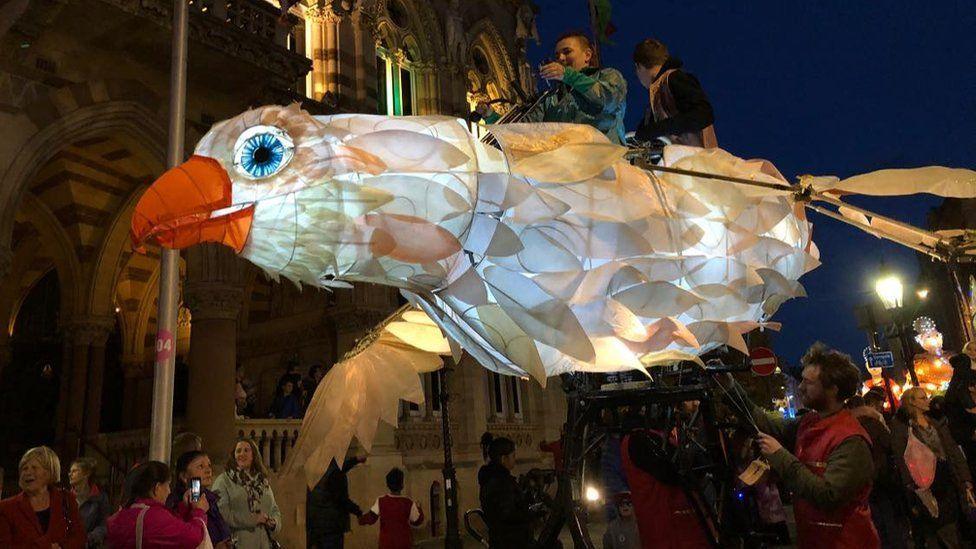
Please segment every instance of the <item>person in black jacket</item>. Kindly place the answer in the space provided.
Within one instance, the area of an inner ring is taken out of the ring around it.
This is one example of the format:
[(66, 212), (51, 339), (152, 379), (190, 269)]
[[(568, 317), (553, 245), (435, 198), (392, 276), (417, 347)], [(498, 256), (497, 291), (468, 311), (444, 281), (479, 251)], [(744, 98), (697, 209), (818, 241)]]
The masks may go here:
[(512, 474), (515, 464), (515, 445), (513, 441), (504, 437), (493, 438), (489, 446), (489, 463), (481, 467), (478, 474), (481, 508), (484, 513), (489, 532), (489, 543), (491, 548), (518, 549), (531, 547), (534, 543), (529, 505), (516, 479)]
[(907, 502), (905, 500), (896, 460), (892, 450), (891, 433), (885, 419), (877, 409), (867, 403), (865, 398), (856, 395), (848, 399), (845, 405), (867, 433), (872, 441), (871, 451), (875, 474), (869, 501), (872, 519), (880, 538), (882, 547), (893, 549), (903, 549), (907, 547), (907, 538), (904, 534), (904, 526), (907, 522), (906, 511)]
[(97, 463), (91, 458), (79, 458), (72, 463), (69, 472), (69, 481), (71, 485), (71, 490), (78, 504), (80, 517), (84, 523), (87, 538), (86, 549), (97, 549), (104, 546), (107, 533), (107, 519), (112, 513), (107, 495), (95, 483), (93, 477)]
[(656, 39), (645, 39), (636, 46), (633, 55), (637, 75), (642, 85), (649, 90), (649, 103), (635, 133), (636, 140), (644, 142), (666, 137), (671, 143), (704, 147), (717, 147), (717, 142), (713, 126), (714, 118), (713, 110), (698, 80), (684, 69), (681, 60), (670, 55), (666, 46)]
[(340, 468), (334, 460), (313, 490), (307, 492), (306, 505), (306, 526), (307, 546), (311, 549), (342, 549), (345, 535), (350, 529), (351, 524), (350, 515), (362, 516), (363, 512), (357, 504), (350, 500), (347, 473), (358, 464), (365, 462), (366, 458), (362, 456), (347, 458)]

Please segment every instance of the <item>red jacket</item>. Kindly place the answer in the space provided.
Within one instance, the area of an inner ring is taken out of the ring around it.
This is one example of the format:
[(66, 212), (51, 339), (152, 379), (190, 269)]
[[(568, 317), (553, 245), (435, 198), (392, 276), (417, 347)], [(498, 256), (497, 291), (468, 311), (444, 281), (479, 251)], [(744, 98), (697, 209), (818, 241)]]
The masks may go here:
[(207, 514), (201, 510), (194, 508), (191, 512), (191, 518), (185, 521), (175, 515), (161, 503), (151, 499), (137, 499), (134, 505), (121, 510), (108, 519), (108, 546), (114, 549), (131, 549), (136, 547), (136, 524), (138, 516), (141, 511), (140, 504), (148, 507), (143, 519), (143, 549), (194, 549), (203, 541), (206, 530)]
[(423, 523), (424, 516), (420, 507), (408, 497), (397, 495), (389, 494), (379, 498), (368, 512), (359, 519), (359, 524), (366, 525), (375, 523), (378, 519), (380, 523), (379, 549), (408, 549), (412, 547), (412, 537), (411, 526), (416, 527)]
[(637, 465), (631, 457), (631, 447), (632, 435), (628, 434), (623, 439), (621, 446), (621, 460), (631, 494), (642, 547), (646, 549), (703, 549), (711, 547), (698, 516), (688, 500), (683, 489), (679, 486), (662, 482)]
[[(56, 488), (50, 488), (50, 516), (47, 531), (42, 531), (40, 523), (25, 493), (21, 493), (12, 497), (0, 501), (0, 547), (7, 549), (50, 549), (52, 544), (57, 543), (64, 549), (84, 549), (86, 542), (85, 528), (79, 514), (75, 498)], [(66, 518), (70, 525), (66, 525)]]
[[(852, 500), (836, 509), (829, 510), (819, 509), (804, 499), (796, 498), (794, 506), (798, 537), (798, 548), (811, 549), (826, 547), (834, 549), (871, 549), (880, 547), (879, 537), (872, 521), (868, 500), (871, 489), (870, 482), (859, 491)], [(818, 476), (823, 476), (828, 457), (839, 444), (851, 437), (860, 437), (870, 444), (870, 438), (848, 409), (846, 409), (824, 418), (814, 413), (805, 415), (798, 426), (796, 448), (796, 458)]]

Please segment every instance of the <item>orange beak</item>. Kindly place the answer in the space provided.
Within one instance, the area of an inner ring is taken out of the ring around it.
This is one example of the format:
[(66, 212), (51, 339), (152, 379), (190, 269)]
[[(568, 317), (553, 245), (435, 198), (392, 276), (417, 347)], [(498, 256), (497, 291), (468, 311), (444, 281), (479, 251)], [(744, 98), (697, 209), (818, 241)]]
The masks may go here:
[(181, 249), (203, 242), (214, 242), (226, 245), (240, 253), (244, 248), (252, 222), (254, 204), (232, 209), (232, 184), (226, 172), (216, 160), (201, 156), (192, 156), (188, 161), (167, 171), (155, 181), (139, 200), (132, 217), (130, 233), (134, 251), (144, 252), (144, 245), (149, 242), (166, 248)]

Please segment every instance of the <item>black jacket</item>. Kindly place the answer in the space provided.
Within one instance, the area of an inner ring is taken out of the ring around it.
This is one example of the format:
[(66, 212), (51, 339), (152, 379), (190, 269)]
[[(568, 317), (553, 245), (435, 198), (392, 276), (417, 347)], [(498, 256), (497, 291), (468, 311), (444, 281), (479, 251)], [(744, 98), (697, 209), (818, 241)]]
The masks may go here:
[(697, 78), (681, 69), (683, 64), (679, 58), (669, 57), (655, 77), (655, 81), (668, 70), (677, 69), (669, 78), (668, 85), (679, 111), (678, 115), (656, 122), (651, 106), (647, 106), (635, 133), (636, 138), (641, 141), (648, 141), (658, 137), (701, 131), (714, 123), (714, 115), (712, 107)]
[(531, 547), (534, 543), (529, 507), (524, 495), (515, 478), (506, 468), (499, 464), (490, 463), (481, 467), (478, 474), (481, 508), (484, 513), (489, 531), (490, 548), (507, 549), (519, 549)]
[(903, 483), (900, 477), (896, 459), (892, 451), (892, 438), (888, 427), (883, 423), (883, 419), (865, 415), (857, 415), (856, 418), (871, 440), (871, 452), (874, 465), (875, 476), (871, 497), (889, 497), (893, 494), (899, 494)]
[(324, 535), (335, 534), (342, 534), (349, 531), (351, 523), (349, 514), (354, 514), (358, 516), (362, 514), (360, 507), (349, 498), (349, 492), (347, 472), (360, 462), (354, 458), (347, 458), (340, 469), (334, 460), (330, 466), (313, 490), (307, 492), (306, 507), (306, 527), (309, 540), (315, 540)]
[[(937, 432), (943, 449), (954, 473), (953, 478), (959, 494), (964, 494), (964, 483), (972, 481), (966, 458), (955, 442), (945, 422), (941, 421), (930, 420)], [(904, 454), (908, 443), (909, 433), (913, 428), (904, 413), (897, 413), (891, 423), (891, 443), (893, 452), (903, 485), (913, 490), (915, 485), (904, 458)]]
[(84, 523), (87, 537), (87, 548), (99, 548), (104, 546), (107, 533), (107, 519), (112, 513), (111, 507), (108, 499), (105, 493), (92, 487), (93, 493), (79, 507), (79, 513), (81, 518)]

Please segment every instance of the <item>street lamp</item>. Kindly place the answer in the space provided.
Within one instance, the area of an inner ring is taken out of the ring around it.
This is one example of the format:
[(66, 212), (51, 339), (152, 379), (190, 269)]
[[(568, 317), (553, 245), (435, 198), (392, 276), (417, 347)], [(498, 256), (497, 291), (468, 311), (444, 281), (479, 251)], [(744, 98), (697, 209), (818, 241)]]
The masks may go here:
[(904, 287), (900, 279), (895, 275), (888, 275), (878, 280), (875, 285), (875, 289), (885, 308), (890, 311), (902, 307)]
[(913, 357), (909, 356), (911, 352), (911, 346), (905, 344), (905, 336), (902, 315), (904, 299), (904, 286), (900, 278), (893, 274), (887, 274), (876, 280), (875, 289), (884, 307), (890, 314), (896, 331), (896, 335), (905, 361), (905, 366), (909, 373), (913, 385), (918, 387), (918, 381), (914, 367)]

